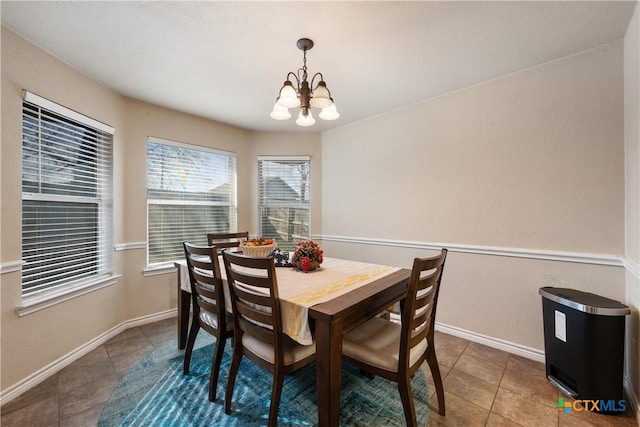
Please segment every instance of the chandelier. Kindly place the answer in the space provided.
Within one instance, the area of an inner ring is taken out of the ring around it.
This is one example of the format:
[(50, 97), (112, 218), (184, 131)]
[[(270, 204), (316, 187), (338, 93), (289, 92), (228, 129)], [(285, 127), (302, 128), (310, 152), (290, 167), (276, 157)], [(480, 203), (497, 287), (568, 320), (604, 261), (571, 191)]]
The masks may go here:
[[(311, 112), (311, 107), (320, 108), (322, 109), (318, 116), (324, 120), (334, 120), (338, 118), (339, 114), (321, 73), (317, 73), (312, 77), (310, 85), (308, 81), (306, 58), (306, 52), (311, 49), (314, 45), (313, 41), (307, 38), (302, 38), (297, 41), (297, 47), (303, 51), (303, 67), (299, 69), (297, 73), (289, 72), (286, 80), (281, 88), (270, 116), (277, 120), (286, 120), (290, 118), (291, 114), (288, 109), (300, 107), (300, 111), (297, 119), (296, 124), (300, 126), (310, 126), (316, 123)], [(295, 86), (290, 78), (291, 76), (295, 82)], [(317, 85), (313, 85), (318, 77)]]

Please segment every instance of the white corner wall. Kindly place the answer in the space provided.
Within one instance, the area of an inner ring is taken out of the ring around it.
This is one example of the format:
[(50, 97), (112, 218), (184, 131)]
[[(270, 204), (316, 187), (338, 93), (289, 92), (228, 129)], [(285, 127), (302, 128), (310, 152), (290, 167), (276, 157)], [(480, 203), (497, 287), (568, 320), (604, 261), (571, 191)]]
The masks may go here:
[(341, 256), (410, 267), (412, 259), (440, 246), (450, 247), (436, 321), (447, 327), (504, 342), (541, 357), (543, 349), (542, 312), (538, 289), (542, 286), (573, 287), (623, 301), (625, 297), (625, 271), (620, 258), (624, 253), (624, 158), (623, 43), (619, 41), (324, 133), (322, 137), (323, 185), (322, 239), (327, 256)]
[(640, 307), (640, 6), (636, 5), (635, 11), (625, 36), (624, 55), (625, 130), (625, 181), (626, 185), (625, 258), (628, 268), (626, 279), (626, 304), (632, 308), (632, 315), (627, 317), (626, 328), (627, 337), (626, 344), (626, 373), (628, 384), (628, 389), (633, 390), (633, 397), (639, 424), (640, 420), (640, 321), (639, 313)]

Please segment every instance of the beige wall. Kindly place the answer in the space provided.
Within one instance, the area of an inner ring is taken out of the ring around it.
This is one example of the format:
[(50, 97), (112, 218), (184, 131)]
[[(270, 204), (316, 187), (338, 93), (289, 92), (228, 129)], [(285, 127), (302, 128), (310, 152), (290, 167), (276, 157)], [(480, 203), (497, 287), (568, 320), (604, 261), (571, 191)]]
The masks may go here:
[[(21, 260), (21, 154), (22, 90), (26, 89), (119, 129), (124, 126), (124, 117), (121, 112), (125, 102), (121, 97), (92, 81), (3, 28), (2, 33), (2, 86), (1, 182), (0, 195), (2, 200), (1, 225), (1, 260), (3, 264)], [(125, 310), (119, 302), (124, 300), (122, 281), (118, 284), (28, 316), (18, 318), (15, 311), (21, 300), (20, 272), (3, 273), (0, 289), (1, 352), (2, 390), (49, 364), (121, 322), (125, 315)], [(120, 147), (124, 144), (123, 135), (117, 133), (114, 140), (115, 147)], [(116, 198), (116, 205), (122, 201)]]
[[(116, 240), (115, 244), (124, 243), (147, 242), (146, 174), (146, 145), (148, 136), (189, 144), (223, 150), (236, 153), (238, 173), (238, 229), (251, 229), (250, 221), (252, 205), (250, 200), (251, 174), (250, 140), (251, 132), (216, 122), (126, 98), (124, 112), (126, 120), (123, 130), (126, 140), (121, 163), (125, 171), (122, 189), (124, 211), (118, 216), (122, 222), (122, 240)], [(176, 307), (175, 275), (170, 273), (161, 275), (143, 276), (142, 272), (146, 267), (146, 249), (126, 250), (122, 256), (126, 257), (126, 273), (122, 279), (127, 289), (127, 319), (136, 318)]]
[[(150, 136), (236, 152), (238, 159), (238, 228), (253, 230), (252, 218), (254, 207), (252, 195), (254, 161), (250, 149), (253, 136), (251, 132), (123, 97), (87, 78), (11, 32), (2, 28), (2, 97), (1, 192), (2, 208), (0, 261), (5, 265), (21, 260), (21, 130), (22, 90), (25, 89), (115, 127), (114, 150), (114, 243), (118, 245), (146, 242), (146, 140)], [(19, 318), (15, 310), (21, 301), (20, 272), (2, 273), (1, 300), (1, 328), (2, 391), (33, 376), (43, 369), (126, 321), (175, 309), (176, 305), (175, 272), (146, 277), (142, 273), (146, 266), (146, 252), (144, 248), (114, 251), (114, 274), (122, 275), (116, 284)]]
[[(627, 318), (627, 341), (626, 362), (628, 379), (635, 391), (636, 406), (640, 395), (640, 320), (639, 316), (640, 304), (640, 9), (636, 3), (635, 11), (625, 37), (624, 57), (625, 111), (625, 123), (626, 219), (626, 234), (625, 255), (630, 270), (627, 274), (626, 297), (626, 302), (632, 309), (632, 315)], [(637, 413), (640, 420), (640, 409)]]
[[(323, 201), (323, 244), (328, 254), (408, 266), (413, 258), (429, 251), (409, 247), (448, 245), (455, 247), (447, 260), (437, 322), (482, 336), (541, 351), (543, 347), (541, 298), (537, 291), (543, 285), (579, 288), (620, 300), (625, 300), (625, 272), (618, 260), (617, 266), (601, 265), (624, 254), (623, 44), (618, 42), (523, 71), (322, 134), (323, 184)], [(588, 263), (554, 261), (567, 252)], [(595, 253), (607, 256), (593, 260)]]
[(125, 215), (124, 238), (116, 243), (137, 242), (146, 242), (146, 145), (148, 136), (200, 146), (219, 149), (237, 154), (238, 182), (238, 229), (250, 229), (250, 216), (248, 211), (251, 206), (248, 189), (252, 186), (251, 171), (253, 167), (251, 163), (250, 150), (252, 133), (248, 131), (220, 123), (167, 109), (131, 99), (127, 99), (125, 110), (126, 122), (123, 132), (128, 140), (124, 149), (126, 156), (123, 160), (127, 171), (127, 182), (125, 186), (125, 205), (129, 208)]
[(324, 192), (332, 196), (323, 200), (324, 212), (323, 233), (329, 234), (565, 251), (591, 252), (621, 255), (624, 249), (624, 180), (622, 43), (617, 43), (512, 75), (323, 134)]

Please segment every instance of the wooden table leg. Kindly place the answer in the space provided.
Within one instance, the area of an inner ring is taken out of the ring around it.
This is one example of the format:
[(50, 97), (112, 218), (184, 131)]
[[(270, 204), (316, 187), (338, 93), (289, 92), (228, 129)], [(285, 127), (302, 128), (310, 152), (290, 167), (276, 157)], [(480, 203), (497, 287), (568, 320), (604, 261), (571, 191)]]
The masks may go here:
[(186, 346), (187, 337), (189, 321), (190, 308), (191, 294), (183, 290), (180, 283), (180, 267), (178, 266), (177, 276), (178, 304), (177, 302), (178, 318), (177, 326), (178, 330), (178, 349), (184, 349)]
[(316, 350), (318, 417), (320, 427), (339, 426), (340, 414), (341, 374), (342, 365), (341, 361), (342, 349), (343, 325), (341, 320), (336, 322), (327, 322), (316, 319)]
[(178, 324), (178, 335), (179, 339), (178, 346), (179, 349), (184, 349), (186, 346), (189, 322), (190, 306), (191, 298), (191, 294), (181, 289), (179, 292), (180, 295), (178, 305), (178, 315), (179, 319)]

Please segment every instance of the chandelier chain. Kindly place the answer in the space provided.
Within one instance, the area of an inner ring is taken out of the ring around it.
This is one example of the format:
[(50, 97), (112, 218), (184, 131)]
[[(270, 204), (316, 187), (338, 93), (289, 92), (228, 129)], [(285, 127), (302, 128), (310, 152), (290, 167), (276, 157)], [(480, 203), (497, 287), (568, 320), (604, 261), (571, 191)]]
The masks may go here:
[(303, 49), (303, 65), (302, 70), (303, 72), (301, 81), (307, 80), (307, 63), (306, 65), (307, 60), (306, 55), (307, 49)]

